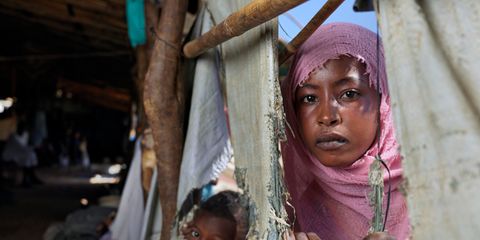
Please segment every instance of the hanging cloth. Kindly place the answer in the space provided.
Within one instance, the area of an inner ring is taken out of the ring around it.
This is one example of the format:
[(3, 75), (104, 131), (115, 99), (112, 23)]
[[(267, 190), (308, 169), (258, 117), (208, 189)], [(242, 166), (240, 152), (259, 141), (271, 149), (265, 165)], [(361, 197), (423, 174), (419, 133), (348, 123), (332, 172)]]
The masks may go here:
[[(181, 166), (177, 204), (177, 208), (180, 208), (184, 199), (193, 188), (199, 188), (210, 181), (218, 177), (221, 172), (226, 168), (228, 162), (232, 156), (232, 149), (229, 138), (226, 116), (224, 110), (224, 105), (219, 76), (219, 59), (216, 50), (214, 49), (207, 52), (198, 58), (196, 65), (188, 127)], [(213, 26), (209, 13), (203, 9), (199, 15), (198, 20), (195, 27), (198, 35), (200, 28), (203, 33), (207, 31)]]
[(142, 226), (143, 226), (144, 210), (144, 206), (143, 191), (141, 177), (141, 148), (140, 146), (141, 138), (138, 138), (135, 144), (134, 154), (122, 194), (118, 210), (117, 215), (111, 227), (112, 236), (112, 240), (136, 240), (140, 239)]
[(145, 17), (144, 0), (126, 0), (126, 13), (128, 30), (128, 34), (130, 41), (132, 47), (137, 47), (135, 46), (146, 44), (146, 28)]

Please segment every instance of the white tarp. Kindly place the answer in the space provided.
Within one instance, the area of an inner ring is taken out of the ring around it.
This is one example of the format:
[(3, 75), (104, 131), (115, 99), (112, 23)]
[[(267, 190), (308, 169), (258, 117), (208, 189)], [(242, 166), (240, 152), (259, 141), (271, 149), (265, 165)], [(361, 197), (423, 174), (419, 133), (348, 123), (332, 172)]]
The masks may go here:
[(446, 0), (426, 1), (404, 0), (399, 1), (379, 0), (379, 17), (386, 55), (386, 63), (398, 136), (404, 158), (403, 164), (407, 181), (406, 190), (414, 239), (477, 239), (480, 233), (480, 173), (480, 103), (480, 60), (480, 0)]

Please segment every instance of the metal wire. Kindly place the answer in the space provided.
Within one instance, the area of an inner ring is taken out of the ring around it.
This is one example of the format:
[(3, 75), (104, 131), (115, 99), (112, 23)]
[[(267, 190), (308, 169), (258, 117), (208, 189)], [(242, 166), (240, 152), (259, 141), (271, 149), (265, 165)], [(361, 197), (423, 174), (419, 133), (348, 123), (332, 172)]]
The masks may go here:
[[(382, 159), (380, 155), (380, 134), (382, 130), (381, 126), (380, 111), (381, 102), (382, 96), (380, 86), (380, 41), (379, 22), (377, 19), (376, 25), (377, 35), (376, 44), (377, 72), (376, 79), (378, 98), (378, 112), (377, 119), (378, 123), (377, 130), (377, 147), (379, 151), (377, 158), (385, 168), (388, 173), (388, 184), (387, 203), (382, 231), (385, 231), (386, 224), (387, 222), (390, 205), (391, 195), (391, 175), (390, 170), (386, 164)], [(379, 4), (378, 0), (376, 0), (376, 5), (377, 15), (379, 12)]]

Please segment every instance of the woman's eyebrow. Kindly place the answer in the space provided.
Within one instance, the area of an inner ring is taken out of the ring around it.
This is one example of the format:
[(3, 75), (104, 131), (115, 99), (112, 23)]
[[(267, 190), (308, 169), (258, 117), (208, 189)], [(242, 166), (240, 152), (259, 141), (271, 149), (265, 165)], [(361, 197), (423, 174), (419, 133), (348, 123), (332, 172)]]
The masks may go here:
[(348, 76), (344, 78), (342, 78), (334, 82), (335, 87), (336, 86), (340, 86), (347, 85), (352, 83), (356, 84), (360, 83), (361, 79), (356, 76)]
[(319, 86), (315, 84), (309, 83), (305, 82), (307, 83), (302, 83), (304, 84), (300, 85), (300, 88), (305, 88), (314, 89), (318, 89), (319, 87)]

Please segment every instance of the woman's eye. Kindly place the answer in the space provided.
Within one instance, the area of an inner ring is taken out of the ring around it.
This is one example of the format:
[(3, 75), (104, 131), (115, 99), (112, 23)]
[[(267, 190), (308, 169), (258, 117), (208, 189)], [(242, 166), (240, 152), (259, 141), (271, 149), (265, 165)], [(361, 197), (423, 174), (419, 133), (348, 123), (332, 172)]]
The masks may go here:
[(200, 237), (200, 233), (198, 231), (194, 230), (191, 232), (192, 237), (197, 238), (199, 238)]
[(316, 101), (316, 97), (312, 95), (308, 95), (304, 97), (303, 98), (303, 102), (306, 103), (312, 103)]
[(342, 98), (350, 99), (354, 99), (359, 96), (359, 92), (353, 90), (349, 90), (345, 92), (344, 92), (341, 97)]

